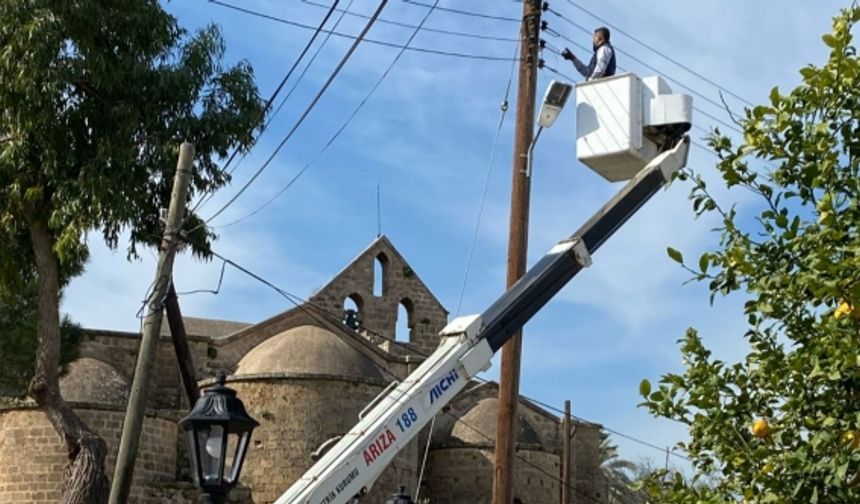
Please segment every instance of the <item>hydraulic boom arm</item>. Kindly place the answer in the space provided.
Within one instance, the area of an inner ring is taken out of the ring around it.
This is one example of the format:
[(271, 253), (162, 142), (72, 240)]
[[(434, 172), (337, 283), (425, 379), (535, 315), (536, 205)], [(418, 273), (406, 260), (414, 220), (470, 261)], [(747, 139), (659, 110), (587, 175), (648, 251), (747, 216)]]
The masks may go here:
[(690, 139), (684, 137), (674, 148), (659, 155), (647, 165), (586, 223), (568, 238), (558, 243), (515, 284), (482, 314), (456, 318), (441, 332), (442, 340), (438, 349), (411, 374), (393, 389), (386, 389), (373, 407), (319, 460), (285, 493), (277, 500), (275, 504), (344, 504), (364, 494), (401, 449), (479, 372), (488, 368), (495, 352), (583, 268), (591, 265), (591, 255), (652, 196), (667, 183), (674, 172), (686, 165)]

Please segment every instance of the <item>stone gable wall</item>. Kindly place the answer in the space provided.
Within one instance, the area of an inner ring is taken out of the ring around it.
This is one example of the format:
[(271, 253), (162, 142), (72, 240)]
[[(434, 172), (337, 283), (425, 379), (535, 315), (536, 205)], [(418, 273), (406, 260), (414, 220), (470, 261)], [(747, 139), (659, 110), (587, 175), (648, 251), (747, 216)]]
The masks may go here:
[[(330, 283), (309, 300), (330, 313), (343, 314), (345, 301), (351, 297), (360, 308), (360, 319), (363, 327), (386, 338), (407, 341), (423, 354), (430, 354), (439, 344), (438, 332), (447, 324), (447, 312), (417, 275), (386, 239), (379, 239)], [(395, 334), (399, 307), (402, 301), (410, 310), (409, 331), (408, 338)], [(382, 296), (374, 296), (374, 269), (377, 258), (383, 259)]]

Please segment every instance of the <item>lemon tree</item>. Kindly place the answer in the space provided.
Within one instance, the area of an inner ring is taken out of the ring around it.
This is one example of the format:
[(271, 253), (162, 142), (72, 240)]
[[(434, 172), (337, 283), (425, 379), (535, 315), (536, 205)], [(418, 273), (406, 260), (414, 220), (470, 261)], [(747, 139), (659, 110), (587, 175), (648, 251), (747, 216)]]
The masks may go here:
[[(710, 287), (711, 297), (734, 294), (745, 296), (747, 354), (743, 362), (724, 362), (714, 358), (695, 329), (690, 328), (680, 342), (685, 369), (681, 374), (665, 374), (656, 385), (642, 381), (643, 405), (654, 415), (680, 421), (689, 428), (690, 440), (681, 446), (692, 460), (696, 476), (689, 480), (678, 475), (652, 474), (643, 484), (655, 503), (860, 503), (860, 316), (860, 154), (860, 64), (851, 33), (860, 19), (860, 7), (854, 6), (834, 17), (832, 33), (822, 36), (831, 53), (824, 65), (801, 68), (802, 84), (787, 92), (772, 90), (769, 103), (747, 109), (741, 121), (745, 138), (738, 144), (716, 130), (708, 140), (721, 159), (716, 166), (727, 188), (750, 191), (757, 196), (758, 205), (744, 205), (744, 210), (722, 207), (701, 178), (689, 172), (680, 177), (690, 183), (693, 212), (719, 216), (719, 245), (690, 264), (679, 251), (670, 248), (669, 255)], [(700, 484), (705, 475), (714, 476), (708, 484)]]

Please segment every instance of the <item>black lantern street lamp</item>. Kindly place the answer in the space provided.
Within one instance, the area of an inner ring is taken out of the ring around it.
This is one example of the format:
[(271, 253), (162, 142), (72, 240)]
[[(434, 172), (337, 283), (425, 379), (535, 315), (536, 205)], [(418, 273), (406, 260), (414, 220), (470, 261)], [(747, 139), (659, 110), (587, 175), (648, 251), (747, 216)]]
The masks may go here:
[(220, 374), (215, 385), (206, 389), (187, 416), (180, 420), (180, 424), (185, 431), (194, 482), (203, 491), (203, 502), (207, 504), (219, 504), (238, 481), (253, 429), (259, 425), (246, 411), (244, 406), (234, 390), (225, 386), (226, 379), (224, 375)]
[(394, 493), (386, 502), (386, 504), (415, 504), (411, 497), (407, 494), (404, 486), (401, 486), (399, 492)]

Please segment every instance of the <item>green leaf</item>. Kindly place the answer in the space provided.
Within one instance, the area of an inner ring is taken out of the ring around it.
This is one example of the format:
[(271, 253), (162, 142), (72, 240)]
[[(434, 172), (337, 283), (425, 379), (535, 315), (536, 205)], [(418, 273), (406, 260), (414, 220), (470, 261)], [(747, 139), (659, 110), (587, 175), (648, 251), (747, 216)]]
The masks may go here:
[(776, 87), (773, 87), (769, 95), (770, 100), (773, 105), (777, 106), (780, 100), (780, 95), (778, 86), (774, 86)]
[(834, 48), (838, 46), (839, 45), (839, 41), (836, 37), (831, 34), (826, 34), (822, 36), (822, 39), (826, 45), (832, 48)]
[(643, 379), (640, 383), (639, 387), (639, 391), (640, 395), (647, 399), (651, 392), (651, 385), (649, 380)]
[(703, 274), (706, 273), (708, 268), (710, 259), (710, 255), (706, 253), (700, 257), (699, 264), (700, 269)]
[(667, 247), (667, 253), (670, 258), (679, 263), (683, 264), (683, 257), (680, 251), (677, 250), (671, 247)]

